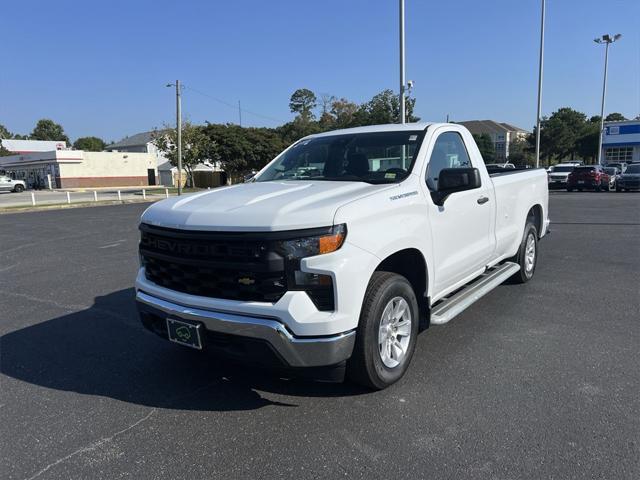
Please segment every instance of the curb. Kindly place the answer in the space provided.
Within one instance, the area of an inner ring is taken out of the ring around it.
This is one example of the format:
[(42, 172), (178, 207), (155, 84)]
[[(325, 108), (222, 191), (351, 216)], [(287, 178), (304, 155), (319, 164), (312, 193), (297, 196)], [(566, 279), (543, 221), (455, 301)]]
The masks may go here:
[(37, 206), (36, 207), (30, 206), (20, 207), (20, 206), (5, 208), (0, 208), (0, 215), (9, 215), (15, 213), (20, 213), (62, 209), (95, 207), (104, 206), (141, 203), (154, 203), (165, 198), (164, 197), (157, 199), (140, 199), (124, 200), (120, 201), (116, 200), (82, 202), (67, 204), (68, 203), (58, 204), (52, 204)]

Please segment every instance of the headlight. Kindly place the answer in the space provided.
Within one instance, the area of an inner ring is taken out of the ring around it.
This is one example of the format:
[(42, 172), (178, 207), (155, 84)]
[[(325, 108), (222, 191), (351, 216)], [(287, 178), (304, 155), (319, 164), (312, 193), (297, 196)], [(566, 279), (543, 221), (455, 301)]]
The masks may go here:
[(301, 259), (306, 257), (324, 254), (333, 252), (339, 249), (342, 245), (346, 237), (346, 225), (342, 224), (333, 227), (325, 234), (323, 234), (295, 239), (281, 241), (278, 246), (288, 260)]
[(305, 291), (318, 309), (322, 311), (329, 311), (334, 309), (334, 289), (332, 276), (301, 271), (301, 259), (307, 257), (330, 253), (338, 250), (343, 245), (347, 231), (345, 224), (341, 224), (308, 236), (294, 239), (283, 240), (276, 243), (276, 249), (285, 259), (285, 267), (287, 274), (287, 282), (289, 290)]

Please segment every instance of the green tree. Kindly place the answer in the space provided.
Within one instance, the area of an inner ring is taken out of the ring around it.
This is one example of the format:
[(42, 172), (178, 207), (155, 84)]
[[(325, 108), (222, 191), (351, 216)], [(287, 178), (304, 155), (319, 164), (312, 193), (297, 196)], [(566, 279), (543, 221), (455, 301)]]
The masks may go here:
[(575, 159), (578, 149), (578, 140), (583, 134), (586, 121), (586, 115), (568, 107), (564, 107), (552, 113), (550, 117), (541, 119), (541, 157), (546, 158), (549, 165), (551, 160)]
[[(211, 150), (210, 139), (205, 133), (203, 127), (194, 125), (189, 122), (185, 122), (182, 127), (182, 165), (187, 174), (190, 185), (194, 186), (193, 170), (196, 166), (209, 158), (208, 155)], [(152, 135), (152, 141), (158, 150), (162, 151), (173, 166), (177, 166), (177, 132), (175, 128), (166, 127), (161, 130), (155, 130)]]
[(313, 109), (315, 109), (317, 105), (317, 99), (315, 94), (310, 89), (303, 88), (295, 91), (291, 96), (289, 105), (291, 112), (296, 113), (304, 121), (310, 121), (314, 119)]
[[(399, 96), (389, 89), (387, 89), (375, 95), (369, 102), (362, 104), (357, 113), (355, 120), (358, 125), (371, 125), (393, 123), (398, 123), (400, 120), (400, 103)], [(405, 103), (406, 111), (406, 122), (413, 122), (419, 121), (419, 117), (413, 115), (415, 104), (415, 98), (407, 98)]]
[(355, 118), (359, 108), (357, 104), (348, 100), (345, 98), (341, 98), (332, 102), (330, 112), (335, 119), (335, 128), (346, 128), (354, 125)]
[(319, 122), (311, 121), (305, 121), (300, 117), (296, 117), (293, 121), (276, 128), (276, 131), (284, 142), (288, 145), (308, 135), (311, 135), (323, 131), (322, 127)]
[(517, 166), (521, 166), (534, 165), (535, 161), (535, 147), (532, 149), (529, 144), (528, 139), (517, 139), (509, 143), (509, 152), (508, 161)]
[(29, 138), (34, 140), (65, 141), (68, 145), (70, 142), (68, 136), (66, 135), (62, 126), (49, 119), (39, 119)]
[(614, 113), (611, 113), (605, 117), (605, 121), (609, 122), (626, 121), (627, 119), (625, 116), (620, 113), (616, 112), (612, 112)]
[(106, 144), (101, 138), (93, 136), (83, 137), (77, 139), (73, 144), (73, 148), (76, 150), (81, 150), (95, 152), (103, 151), (106, 146)]
[(13, 134), (10, 132), (8, 130), (4, 125), (0, 124), (0, 139), (11, 139), (13, 138)]
[(588, 163), (595, 163), (598, 153), (600, 126), (600, 116), (592, 116), (588, 121), (584, 123), (582, 130), (576, 142), (576, 149), (579, 156)]
[(474, 139), (485, 163), (493, 163), (495, 160), (495, 146), (489, 134), (485, 133), (480, 134), (473, 134)]
[(1, 143), (0, 145), (0, 157), (14, 155), (14, 153), (5, 148)]
[(251, 170), (259, 170), (282, 151), (286, 146), (282, 138), (275, 129), (263, 128), (243, 128), (233, 124), (215, 124), (207, 123), (202, 132), (208, 137), (208, 158), (220, 162), (221, 166), (232, 178), (237, 179), (243, 174)]

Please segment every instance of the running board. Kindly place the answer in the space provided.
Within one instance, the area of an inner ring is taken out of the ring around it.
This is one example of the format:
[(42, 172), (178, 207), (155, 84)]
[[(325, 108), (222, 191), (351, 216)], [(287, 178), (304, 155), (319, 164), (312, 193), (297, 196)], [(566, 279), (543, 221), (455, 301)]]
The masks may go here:
[(512, 262), (506, 262), (497, 266), (487, 270), (486, 272), (471, 283), (465, 286), (455, 294), (438, 302), (431, 310), (430, 323), (438, 325), (447, 323), (452, 319), (474, 303), (520, 270), (520, 266)]

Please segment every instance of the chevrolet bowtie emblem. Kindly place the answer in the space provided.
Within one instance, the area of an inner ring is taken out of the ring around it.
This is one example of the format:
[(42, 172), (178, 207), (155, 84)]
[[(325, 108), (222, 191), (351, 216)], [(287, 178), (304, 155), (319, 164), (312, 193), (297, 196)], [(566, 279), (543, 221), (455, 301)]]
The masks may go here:
[(245, 285), (251, 285), (255, 283), (255, 279), (247, 277), (243, 277), (238, 279), (238, 283)]

